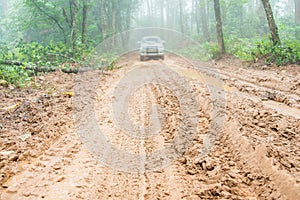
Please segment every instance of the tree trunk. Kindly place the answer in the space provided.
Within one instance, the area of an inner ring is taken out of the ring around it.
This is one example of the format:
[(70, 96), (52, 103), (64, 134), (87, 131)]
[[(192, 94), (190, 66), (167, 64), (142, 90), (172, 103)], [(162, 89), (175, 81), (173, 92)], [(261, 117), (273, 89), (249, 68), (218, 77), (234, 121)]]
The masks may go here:
[(64, 43), (67, 44), (67, 39), (64, 27), (61, 25), (58, 19), (51, 15), (45, 10), (44, 10), (34, 1), (32, 1), (33, 5), (44, 15), (50, 19), (55, 22), (55, 23), (62, 32), (64, 39)]
[(191, 10), (192, 8), (191, 13), (190, 28), (190, 33), (193, 34), (194, 34), (194, 30), (195, 18), (195, 10), (196, 4), (195, 0), (192, 0), (191, 5), (192, 6)]
[(207, 23), (208, 35), (209, 36), (208, 41), (212, 40), (211, 39), (210, 30), (210, 23), (211, 25), (210, 20), (210, 7), (211, 5), (210, 1), (207, 1), (205, 0), (206, 4), (206, 12), (207, 20), (206, 18)]
[(114, 36), (116, 33), (116, 16), (117, 18), (116, 14), (117, 15), (116, 11), (116, 7), (115, 2), (111, 2), (113, 3), (112, 8), (112, 13), (111, 24), (111, 28), (113, 29), (111, 29), (113, 37), (112, 38), (112, 44), (114, 47), (116, 40), (115, 42), (115, 38)]
[(77, 34), (76, 24), (77, 24), (78, 5), (78, 0), (70, 0), (69, 2), (70, 6), (70, 10), (71, 20), (70, 24), (71, 32), (71, 40), (72, 48), (74, 49), (76, 48)]
[(182, 0), (179, 0), (179, 4), (180, 14), (180, 28), (182, 33), (186, 32), (185, 31), (184, 28), (185, 30), (184, 22), (183, 9), (183, 5)]
[(196, 0), (195, 5), (196, 9), (195, 7), (195, 15), (196, 29), (198, 36), (200, 33), (200, 20), (199, 22), (200, 18), (199, 11), (200, 11), (200, 7), (199, 0)]
[(295, 0), (295, 21), (297, 25), (300, 25), (300, 0)]
[(261, 0), (263, 4), (265, 11), (268, 22), (271, 35), (272, 39), (274, 45), (279, 44), (280, 44), (280, 38), (278, 33), (278, 29), (276, 24), (274, 18), (271, 6), (269, 0)]
[(214, 6), (216, 22), (217, 35), (218, 41), (218, 45), (220, 53), (223, 54), (225, 53), (225, 47), (223, 35), (222, 23), (220, 9), (220, 5), (219, 0), (214, 0)]
[(239, 9), (239, 16), (240, 14), (239, 18), (240, 20), (239, 19), (240, 25), (239, 23), (240, 30), (240, 34), (243, 35), (244, 27), (243, 29), (244, 19), (244, 14), (245, 10), (244, 10), (242, 5), (240, 6), (239, 7), (240, 11)]
[(86, 40), (87, 30), (87, 25), (88, 9), (87, 0), (84, 0), (83, 3), (83, 11), (82, 15), (83, 13), (82, 28), (82, 44), (85, 44)]
[(205, 0), (203, 0), (200, 4), (201, 11), (202, 27), (203, 35), (205, 39), (205, 41), (210, 41), (210, 37), (208, 29), (207, 15), (206, 8), (206, 4)]
[(164, 27), (164, 5), (165, 1), (163, 0), (161, 0), (160, 10), (161, 18), (161, 27)]
[(101, 20), (102, 36), (103, 40), (106, 39), (107, 35), (107, 23), (106, 19), (105, 4), (105, 0), (101, 0), (100, 4), (101, 4), (100, 6)]
[(131, 3), (127, 5), (126, 13), (127, 11), (126, 20), (126, 30), (130, 30), (131, 24), (131, 14), (132, 12)]
[(147, 0), (147, 5), (148, 17), (151, 18), (152, 16), (152, 11), (151, 7), (152, 5), (150, 1), (151, 0)]
[[(132, 7), (132, 1), (129, 1), (131, 2), (127, 4), (126, 13), (125, 27), (123, 28), (126, 30), (130, 30), (131, 24), (132, 9), (131, 5)], [(128, 32), (123, 33), (125, 34), (121, 34), (121, 36), (123, 47), (126, 50), (128, 50), (128, 45), (129, 45), (128, 43), (130, 35), (130, 33)], [(119, 19), (118, 21), (120, 21)]]
[(169, 4), (171, 4), (170, 0), (166, 0), (166, 5), (167, 19), (167, 25), (166, 23), (167, 27), (166, 25), (167, 28), (171, 28), (171, 20), (172, 22), (171, 18), (172, 16), (171, 9), (171, 5)]

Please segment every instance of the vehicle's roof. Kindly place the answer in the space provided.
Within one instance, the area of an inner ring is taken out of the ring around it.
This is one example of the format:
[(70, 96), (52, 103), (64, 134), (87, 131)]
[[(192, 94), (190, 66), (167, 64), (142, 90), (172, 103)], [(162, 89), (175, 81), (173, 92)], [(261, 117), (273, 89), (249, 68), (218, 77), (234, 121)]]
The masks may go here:
[(146, 36), (142, 38), (145, 39), (152, 38), (156, 38), (160, 39), (160, 37), (156, 36)]

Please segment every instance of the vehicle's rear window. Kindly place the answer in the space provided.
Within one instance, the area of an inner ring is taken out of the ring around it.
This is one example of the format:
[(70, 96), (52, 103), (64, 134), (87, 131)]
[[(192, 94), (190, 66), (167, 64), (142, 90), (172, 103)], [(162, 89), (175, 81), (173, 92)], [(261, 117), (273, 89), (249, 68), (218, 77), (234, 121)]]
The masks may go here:
[(155, 37), (151, 38), (145, 38), (144, 37), (143, 42), (148, 43), (160, 43), (160, 39), (158, 38), (153, 38)]

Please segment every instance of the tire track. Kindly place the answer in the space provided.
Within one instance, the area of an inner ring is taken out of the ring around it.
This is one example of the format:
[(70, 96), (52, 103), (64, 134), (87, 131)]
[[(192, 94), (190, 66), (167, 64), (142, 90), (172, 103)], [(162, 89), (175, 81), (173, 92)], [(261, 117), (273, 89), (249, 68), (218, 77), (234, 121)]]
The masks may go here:
[(278, 169), (278, 167), (274, 167), (271, 159), (267, 157), (267, 147), (263, 144), (257, 146), (253, 146), (249, 141), (249, 140), (242, 136), (238, 134), (240, 127), (237, 122), (231, 122), (227, 130), (226, 131), (230, 142), (230, 146), (232, 150), (237, 151), (242, 163), (244, 163), (246, 168), (253, 172), (259, 172), (267, 175), (270, 179), (270, 181), (274, 183), (276, 188), (280, 191), (281, 194), (285, 195), (288, 199), (293, 200), (298, 198), (300, 194), (300, 185), (295, 183), (296, 182), (292, 176), (288, 174), (283, 171)]

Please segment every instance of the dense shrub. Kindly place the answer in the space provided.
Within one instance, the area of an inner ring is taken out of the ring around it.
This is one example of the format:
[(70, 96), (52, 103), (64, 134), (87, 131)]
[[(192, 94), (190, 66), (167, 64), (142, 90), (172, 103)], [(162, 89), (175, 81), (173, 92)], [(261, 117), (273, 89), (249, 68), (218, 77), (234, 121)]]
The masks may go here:
[(25, 70), (25, 67), (21, 66), (7, 66), (1, 65), (0, 68), (0, 80), (4, 80), (9, 84), (14, 85), (18, 87), (23, 87), (30, 79), (28, 72), (28, 71)]
[(251, 40), (247, 38), (234, 38), (233, 37), (225, 39), (228, 52), (243, 60), (252, 61), (262, 60), (267, 64), (275, 64), (279, 66), (290, 64), (300, 64), (300, 41), (295, 39), (283, 39), (281, 44), (273, 46), (273, 43), (269, 37), (266, 37), (262, 39)]
[(27, 43), (20, 42), (14, 45), (10, 45), (0, 44), (0, 80), (4, 80), (8, 83), (18, 86), (24, 86), (26, 82), (30, 79), (31, 72), (25, 70), (26, 66), (43, 67), (49, 67), (54, 68), (66, 63), (77, 63), (82, 61), (85, 54), (88, 53), (83, 46), (77, 46), (75, 50), (62, 43), (55, 43), (51, 42), (47, 45), (43, 45), (39, 43), (35, 42)]
[(38, 66), (57, 66), (63, 63), (77, 62), (81, 61), (83, 56), (87, 51), (81, 46), (77, 46), (75, 50), (68, 46), (62, 43), (55, 43), (51, 42), (47, 45), (43, 45), (39, 43), (35, 42), (27, 43), (20, 42), (14, 46), (2, 45), (0, 47), (1, 55), (0, 60), (11, 61), (17, 61), (22, 62), (26, 64)]
[(300, 41), (298, 40), (286, 40), (282, 41), (282, 44), (276, 45), (274, 46), (272, 42), (271, 41), (267, 39), (263, 39), (263, 40), (257, 42), (256, 44), (256, 48), (253, 49), (252, 53), (255, 57), (259, 59), (259, 58), (264, 57), (267, 64), (275, 64), (279, 66), (285, 65), (288, 64), (300, 64)]

